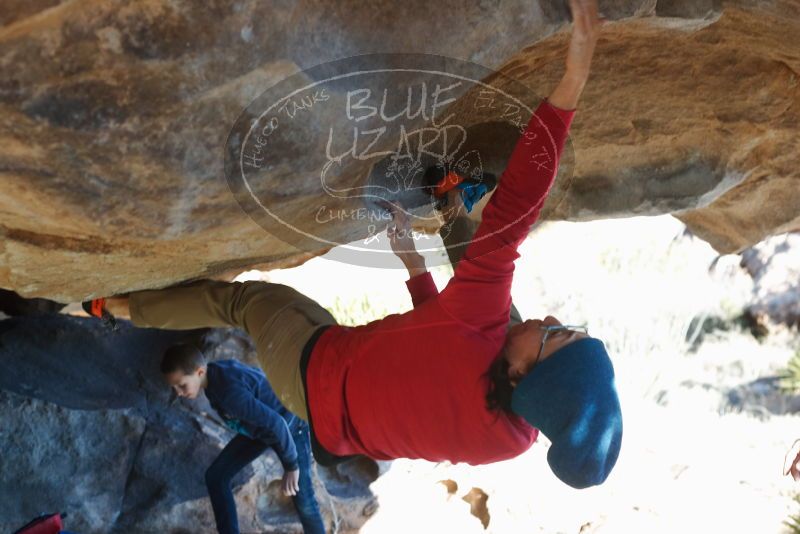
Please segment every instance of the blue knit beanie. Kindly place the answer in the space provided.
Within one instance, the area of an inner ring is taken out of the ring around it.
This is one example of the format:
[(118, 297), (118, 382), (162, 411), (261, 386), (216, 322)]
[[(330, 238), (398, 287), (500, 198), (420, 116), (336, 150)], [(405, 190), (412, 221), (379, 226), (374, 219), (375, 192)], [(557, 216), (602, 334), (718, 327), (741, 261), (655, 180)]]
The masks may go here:
[(556, 476), (570, 486), (580, 489), (603, 483), (614, 466), (620, 451), (622, 432), (622, 415), (615, 384), (613, 366), (602, 342), (593, 338), (586, 338), (571, 343), (557, 351), (541, 362), (519, 382), (512, 394), (511, 410), (542, 432), (552, 443), (547, 455), (548, 463)]

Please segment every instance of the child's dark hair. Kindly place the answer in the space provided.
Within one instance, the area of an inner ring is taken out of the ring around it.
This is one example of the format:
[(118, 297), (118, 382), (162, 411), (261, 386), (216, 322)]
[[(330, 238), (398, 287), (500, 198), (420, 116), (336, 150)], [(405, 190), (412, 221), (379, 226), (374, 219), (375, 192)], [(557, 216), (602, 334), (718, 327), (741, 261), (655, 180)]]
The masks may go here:
[(172, 345), (166, 349), (162, 358), (160, 369), (162, 374), (167, 375), (180, 370), (183, 374), (190, 374), (207, 363), (202, 351), (194, 345), (182, 343)]
[(492, 362), (486, 374), (489, 381), (489, 389), (485, 397), (488, 410), (500, 410), (512, 414), (511, 403), (513, 391), (513, 387), (508, 376), (509, 364), (505, 357), (505, 346), (496, 359)]

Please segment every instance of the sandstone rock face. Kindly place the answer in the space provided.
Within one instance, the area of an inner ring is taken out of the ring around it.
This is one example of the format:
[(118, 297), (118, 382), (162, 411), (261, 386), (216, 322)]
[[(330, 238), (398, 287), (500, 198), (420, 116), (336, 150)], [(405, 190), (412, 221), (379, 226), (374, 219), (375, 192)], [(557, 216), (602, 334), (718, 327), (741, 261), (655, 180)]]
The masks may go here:
[[(284, 2), (87, 1), (13, 1), (4, 6), (0, 21), (0, 287), (64, 302), (169, 284), (251, 266), (276, 267), (299, 263), (337, 243), (361, 239), (368, 229), (353, 219), (325, 227), (327, 241), (298, 248), (262, 230), (237, 204), (225, 178), (224, 149), (228, 133), (243, 109), (266, 89), (312, 66), (349, 56), (379, 52), (436, 54), (471, 61), (500, 72), (491, 87), (501, 90), (514, 81), (531, 89), (523, 101), (529, 107), (553, 88), (562, 71), (568, 15), (562, 1), (481, 3), (447, 0), (438, 3)], [(599, 44), (594, 71), (575, 121), (561, 176), (544, 210), (544, 218), (574, 220), (673, 213), (721, 252), (741, 250), (768, 236), (800, 228), (800, 186), (798, 127), (800, 120), (800, 3), (796, 0), (673, 1), (619, 0), (600, 3), (610, 22)], [(291, 209), (291, 224), (307, 225), (327, 198), (319, 183), (319, 169), (305, 168), (310, 140), (324, 146), (324, 130), (350, 126), (345, 113), (337, 113), (303, 136), (287, 137), (276, 148), (280, 163), (260, 170), (258, 188), (274, 202)], [(478, 126), (472, 138), (480, 147), (484, 168), (499, 175), (515, 138), (479, 124), (486, 119), (456, 102), (451, 105), (464, 125)], [(355, 187), (368, 182), (374, 161), (358, 160), (343, 166), (333, 185)], [(374, 149), (397, 148), (382, 140)]]
[[(168, 389), (160, 382), (158, 363), (163, 350), (178, 339), (195, 338), (202, 333), (135, 329), (124, 321), (115, 333), (102, 328), (98, 321), (51, 314), (12, 318), (0, 322), (0, 438), (0, 531), (11, 532), (42, 512), (66, 512), (68, 530), (85, 533), (188, 533), (214, 531), (214, 521), (204, 482), (205, 469), (233, 435), (215, 416), (206, 401), (171, 401)], [(281, 496), (279, 486), (282, 469), (274, 453), (267, 452), (233, 479), (242, 532), (301, 532), (291, 501)], [(316, 492), (328, 529), (337, 524), (342, 532), (358, 530), (378, 506), (368, 486), (385, 468), (371, 461), (343, 463), (336, 469), (317, 468)], [(253, 354), (248, 340), (239, 330), (212, 330), (204, 336), (205, 351), (214, 358), (238, 358), (252, 362)]]

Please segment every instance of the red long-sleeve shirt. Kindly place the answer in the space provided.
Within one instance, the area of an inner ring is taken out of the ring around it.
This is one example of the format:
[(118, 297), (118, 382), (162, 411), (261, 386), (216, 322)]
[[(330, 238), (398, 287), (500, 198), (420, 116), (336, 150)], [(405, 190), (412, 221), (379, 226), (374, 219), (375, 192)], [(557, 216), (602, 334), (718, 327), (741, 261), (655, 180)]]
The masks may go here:
[(430, 460), (483, 464), (513, 458), (530, 448), (539, 432), (517, 416), (487, 410), (485, 396), (489, 388), (485, 374), (504, 344), (511, 303), (510, 291), (517, 249), (535, 221), (552, 184), (574, 112), (561, 110), (543, 102), (536, 110), (514, 150), (495, 193), (484, 210), (481, 223), (448, 285), (439, 295), (429, 273), (407, 281), (415, 309), (356, 327), (332, 326), (321, 335), (312, 352), (307, 373), (308, 401), (316, 437), (325, 448), (337, 455), (362, 454), (376, 459), (419, 458)]

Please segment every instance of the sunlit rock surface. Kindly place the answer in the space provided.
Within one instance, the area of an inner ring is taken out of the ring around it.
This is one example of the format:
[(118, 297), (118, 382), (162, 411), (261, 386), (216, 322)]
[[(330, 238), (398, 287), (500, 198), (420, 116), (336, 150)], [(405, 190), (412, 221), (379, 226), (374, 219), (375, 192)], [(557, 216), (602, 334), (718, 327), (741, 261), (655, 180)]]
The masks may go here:
[[(534, 95), (545, 96), (561, 75), (567, 38), (564, 1), (505, 2), (500, 6), (454, 0), (435, 3), (272, 3), (220, 0), (214, 2), (14, 0), (4, 3), (0, 25), (0, 287), (65, 302), (145, 288), (153, 288), (251, 266), (275, 267), (301, 263), (327, 247), (302, 252), (270, 235), (247, 217), (231, 195), (223, 173), (223, 147), (231, 126), (247, 104), (272, 85), (301, 70), (333, 59), (374, 52), (419, 52), (463, 59), (496, 69), (528, 86)], [(592, 76), (573, 126), (571, 147), (561, 176), (544, 210), (544, 218), (578, 220), (672, 212), (721, 252), (739, 251), (769, 236), (800, 228), (800, 175), (798, 124), (800, 120), (800, 3), (796, 1), (619, 1), (600, 3), (610, 22), (600, 41)], [(314, 216), (321, 194), (312, 174), (295, 173), (290, 165), (265, 175), (261, 187), (292, 206), (299, 224)], [(483, 134), (485, 168), (498, 174), (515, 139), (488, 131)], [(365, 182), (372, 161), (350, 166), (340, 182), (351, 186)], [(288, 143), (280, 148), (284, 161), (302, 163), (305, 145)], [(360, 236), (350, 220), (329, 228), (344, 242)]]

